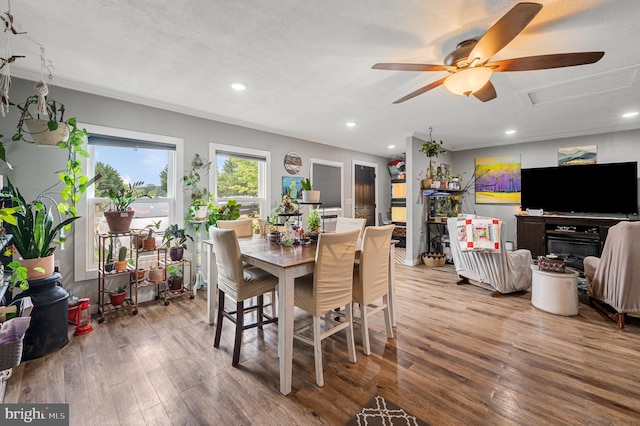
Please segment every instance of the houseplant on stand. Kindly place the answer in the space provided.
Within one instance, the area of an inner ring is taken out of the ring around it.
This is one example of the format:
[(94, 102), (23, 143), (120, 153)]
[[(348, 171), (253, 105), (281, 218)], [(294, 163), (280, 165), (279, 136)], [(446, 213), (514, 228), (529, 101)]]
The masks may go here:
[(121, 233), (128, 232), (135, 212), (130, 206), (134, 202), (142, 198), (150, 196), (142, 193), (139, 188), (144, 184), (141, 180), (124, 186), (118, 190), (109, 189), (108, 197), (109, 202), (104, 213), (105, 218), (109, 227), (110, 232), (115, 233)]
[(309, 212), (307, 219), (307, 223), (308, 229), (307, 235), (311, 241), (317, 240), (320, 229), (321, 223), (321, 219), (317, 208), (312, 208)]
[(168, 282), (170, 291), (176, 292), (182, 290), (183, 287), (184, 279), (181, 265), (168, 265), (167, 270), (169, 277)]
[(432, 170), (431, 163), (431, 158), (436, 158), (440, 155), (446, 153), (446, 149), (442, 148), (443, 140), (437, 141), (432, 138), (432, 132), (433, 128), (429, 127), (430, 134), (429, 135), (430, 140), (423, 143), (419, 151), (424, 154), (429, 158), (429, 162), (426, 177), (427, 178), (422, 180), (422, 188), (430, 188), (435, 174), (435, 170)]
[(308, 203), (318, 203), (320, 199), (320, 190), (313, 190), (311, 182), (309, 178), (301, 178), (302, 194), (302, 198), (303, 202)]
[(122, 285), (113, 290), (105, 290), (109, 295), (110, 302), (114, 307), (122, 305), (125, 301), (126, 297), (126, 284)]
[(171, 261), (178, 261), (182, 260), (184, 251), (187, 247), (186, 241), (189, 239), (193, 242), (193, 237), (186, 233), (185, 229), (179, 228), (177, 224), (172, 224), (164, 231), (163, 244), (169, 248), (169, 253)]

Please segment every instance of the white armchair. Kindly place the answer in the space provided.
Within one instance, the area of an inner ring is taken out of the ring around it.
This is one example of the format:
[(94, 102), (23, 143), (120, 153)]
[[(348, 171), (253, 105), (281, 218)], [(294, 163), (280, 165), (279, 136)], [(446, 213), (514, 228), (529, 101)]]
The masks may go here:
[(467, 236), (460, 235), (458, 224), (459, 218), (449, 218), (447, 224), (451, 242), (451, 252), (457, 274), (463, 279), (460, 283), (471, 283), (490, 290), (495, 290), (494, 297), (498, 293), (511, 293), (530, 289), (532, 278), (532, 273), (530, 267), (532, 263), (532, 256), (529, 250), (524, 249), (508, 252), (504, 246), (505, 240), (504, 235), (501, 231), (501, 221), (496, 221), (497, 229), (500, 235), (496, 242), (498, 249), (491, 250), (475, 249), (463, 250), (459, 239)]

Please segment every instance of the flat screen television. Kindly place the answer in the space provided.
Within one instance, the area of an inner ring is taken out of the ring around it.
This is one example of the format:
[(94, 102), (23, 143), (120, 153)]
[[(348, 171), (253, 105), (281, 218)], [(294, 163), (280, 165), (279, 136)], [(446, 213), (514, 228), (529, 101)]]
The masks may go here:
[(625, 162), (621, 163), (595, 164), (521, 169), (521, 210), (532, 209), (542, 209), (546, 212), (561, 213), (585, 213), (638, 215), (638, 191), (637, 162)]

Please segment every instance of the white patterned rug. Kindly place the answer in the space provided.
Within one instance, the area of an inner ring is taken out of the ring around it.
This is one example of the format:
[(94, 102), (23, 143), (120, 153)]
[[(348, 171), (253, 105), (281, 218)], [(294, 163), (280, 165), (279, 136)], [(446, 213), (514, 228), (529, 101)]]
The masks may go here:
[(347, 426), (394, 426), (398, 425), (411, 426), (425, 426), (429, 424), (427, 423), (380, 396), (376, 395), (357, 413), (344, 425)]

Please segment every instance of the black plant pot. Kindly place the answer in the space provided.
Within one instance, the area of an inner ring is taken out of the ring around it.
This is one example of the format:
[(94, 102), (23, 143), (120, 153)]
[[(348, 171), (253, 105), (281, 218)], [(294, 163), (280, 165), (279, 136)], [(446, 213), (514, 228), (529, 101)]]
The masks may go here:
[(58, 272), (40, 280), (29, 281), (29, 288), (14, 298), (18, 299), (28, 296), (32, 298), (33, 306), (30, 325), (25, 334), (22, 360), (25, 361), (39, 358), (64, 347), (68, 342), (68, 293), (61, 285), (61, 276)]

